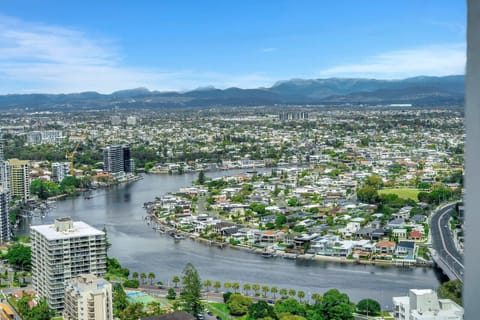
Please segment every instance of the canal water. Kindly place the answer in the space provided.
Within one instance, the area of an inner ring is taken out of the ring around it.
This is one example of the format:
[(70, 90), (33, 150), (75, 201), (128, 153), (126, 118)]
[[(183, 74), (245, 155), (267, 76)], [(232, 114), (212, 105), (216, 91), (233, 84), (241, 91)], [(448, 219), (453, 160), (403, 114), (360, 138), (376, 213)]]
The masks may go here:
[[(142, 219), (147, 215), (142, 204), (169, 192), (174, 192), (182, 187), (189, 186), (199, 176), (194, 173), (181, 175), (144, 175), (142, 180), (117, 186), (107, 190), (95, 190), (89, 200), (81, 196), (56, 202), (56, 207), (43, 218), (33, 218), (31, 224), (51, 224), (56, 217), (70, 216), (75, 220), (84, 221), (100, 229), (105, 226), (112, 246), (109, 251), (109, 255), (118, 259), (122, 265), (133, 271), (149, 273), (154, 272), (157, 278), (166, 284), (176, 275), (180, 275), (185, 265), (191, 261), (197, 269), (202, 279), (247, 283), (256, 283), (290, 289), (303, 290), (308, 298), (313, 293), (322, 293), (331, 288), (336, 288), (348, 294), (354, 302), (367, 297), (377, 299), (384, 308), (390, 308), (392, 304), (391, 300), (393, 296), (407, 295), (410, 288), (428, 288), (435, 289), (445, 279), (437, 270), (430, 268), (406, 268), (340, 264), (325, 262), (297, 260), (287, 260), (279, 258), (266, 259), (254, 254), (232, 249), (222, 249), (206, 246), (188, 239), (177, 242), (167, 235), (156, 232)], [(243, 171), (229, 170), (231, 171), (210, 172), (205, 176), (213, 177), (237, 173)]]

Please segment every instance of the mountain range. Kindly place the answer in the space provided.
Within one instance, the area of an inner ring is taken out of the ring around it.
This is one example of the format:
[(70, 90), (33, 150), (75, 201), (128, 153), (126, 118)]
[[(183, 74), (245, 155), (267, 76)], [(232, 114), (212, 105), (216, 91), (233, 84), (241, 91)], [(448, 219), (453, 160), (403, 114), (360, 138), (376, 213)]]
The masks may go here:
[(134, 107), (138, 108), (183, 107), (230, 106), (270, 106), (287, 104), (354, 105), (411, 104), (415, 106), (454, 106), (463, 105), (464, 99), (464, 75), (459, 75), (439, 77), (422, 76), (400, 80), (386, 80), (351, 78), (306, 79), (295, 79), (277, 82), (271, 87), (267, 88), (245, 89), (237, 88), (217, 89), (213, 87), (205, 87), (185, 92), (169, 92), (151, 91), (145, 88), (140, 88), (118, 91), (108, 94), (102, 94), (95, 92), (88, 92), (65, 94), (16, 94), (0, 95), (0, 109), (10, 109), (27, 108), (35, 110), (57, 110), (85, 108), (91, 108)]

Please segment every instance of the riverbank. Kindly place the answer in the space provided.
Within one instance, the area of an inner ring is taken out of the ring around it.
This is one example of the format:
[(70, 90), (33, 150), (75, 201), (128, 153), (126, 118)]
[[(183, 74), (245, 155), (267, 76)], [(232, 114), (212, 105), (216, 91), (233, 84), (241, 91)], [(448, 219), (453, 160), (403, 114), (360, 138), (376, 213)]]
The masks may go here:
[(389, 260), (352, 259), (344, 257), (327, 256), (309, 253), (290, 253), (280, 250), (261, 248), (255, 246), (242, 244), (234, 244), (203, 238), (199, 235), (183, 231), (166, 224), (153, 213), (150, 213), (150, 215), (145, 217), (145, 220), (149, 220), (149, 224), (156, 224), (153, 229), (170, 235), (178, 241), (180, 238), (176, 238), (172, 235), (181, 235), (181, 238), (190, 239), (210, 247), (217, 247), (221, 249), (227, 248), (231, 249), (244, 251), (250, 253), (261, 255), (266, 259), (277, 258), (292, 260), (308, 260), (322, 262), (329, 262), (341, 264), (347, 264), (370, 265), (377, 266), (410, 267), (432, 267), (435, 265), (431, 262), (427, 261), (420, 262), (420, 261), (413, 262)]

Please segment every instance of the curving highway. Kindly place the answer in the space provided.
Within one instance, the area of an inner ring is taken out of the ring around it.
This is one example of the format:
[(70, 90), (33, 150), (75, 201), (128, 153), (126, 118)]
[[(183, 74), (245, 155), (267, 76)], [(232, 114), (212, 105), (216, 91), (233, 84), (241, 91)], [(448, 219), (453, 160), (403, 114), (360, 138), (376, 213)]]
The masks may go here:
[(449, 221), (451, 210), (452, 212), (456, 204), (450, 204), (433, 213), (430, 223), (430, 229), (432, 237), (432, 246), (435, 251), (434, 259), (437, 264), (452, 281), (454, 277), (463, 281), (464, 268), (463, 257), (457, 250), (449, 228)]

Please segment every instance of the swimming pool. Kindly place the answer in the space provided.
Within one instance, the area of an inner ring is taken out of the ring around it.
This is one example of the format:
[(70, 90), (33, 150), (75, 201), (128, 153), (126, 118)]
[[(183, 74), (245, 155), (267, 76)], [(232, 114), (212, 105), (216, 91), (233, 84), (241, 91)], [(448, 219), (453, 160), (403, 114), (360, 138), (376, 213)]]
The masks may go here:
[(133, 298), (138, 297), (144, 295), (145, 295), (145, 293), (140, 291), (129, 291), (131, 292), (126, 292), (126, 293), (129, 298)]

